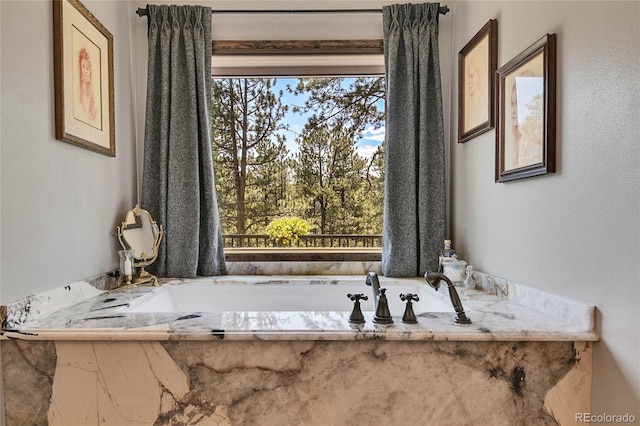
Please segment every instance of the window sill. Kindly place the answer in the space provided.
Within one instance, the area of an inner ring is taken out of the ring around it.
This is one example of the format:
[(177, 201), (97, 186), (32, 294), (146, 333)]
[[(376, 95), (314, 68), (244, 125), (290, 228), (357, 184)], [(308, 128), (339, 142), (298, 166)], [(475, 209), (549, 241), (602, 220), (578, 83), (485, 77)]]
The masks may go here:
[(381, 248), (377, 247), (375, 248), (226, 248), (225, 253), (226, 261), (231, 262), (275, 262), (298, 261), (333, 261), (337, 262), (346, 261), (381, 261)]

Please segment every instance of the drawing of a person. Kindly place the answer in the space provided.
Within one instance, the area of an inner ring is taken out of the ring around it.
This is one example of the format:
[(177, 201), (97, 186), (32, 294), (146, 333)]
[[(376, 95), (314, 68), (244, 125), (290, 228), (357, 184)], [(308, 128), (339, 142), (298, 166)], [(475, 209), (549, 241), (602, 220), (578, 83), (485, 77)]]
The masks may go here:
[(524, 70), (515, 78), (512, 87), (510, 100), (511, 114), (511, 135), (510, 154), (507, 159), (506, 169), (512, 169), (522, 167), (531, 164), (530, 159), (532, 148), (531, 143), (533, 142), (529, 136), (525, 122), (520, 124), (518, 110), (518, 95), (517, 86), (518, 78), (534, 77), (534, 74), (528, 70)]
[[(487, 74), (488, 66), (488, 58), (486, 50), (481, 43), (479, 48), (473, 51), (469, 56), (469, 60), (465, 68), (466, 76), (465, 99), (465, 118), (464, 129), (469, 130), (481, 124), (489, 119), (487, 110), (488, 100)], [(487, 41), (483, 44), (489, 43)]]
[(91, 59), (88, 50), (83, 46), (79, 51), (78, 56), (79, 76), (79, 103), (85, 116), (88, 118), (89, 122), (95, 122), (97, 117), (98, 109), (96, 105), (95, 99), (92, 68)]

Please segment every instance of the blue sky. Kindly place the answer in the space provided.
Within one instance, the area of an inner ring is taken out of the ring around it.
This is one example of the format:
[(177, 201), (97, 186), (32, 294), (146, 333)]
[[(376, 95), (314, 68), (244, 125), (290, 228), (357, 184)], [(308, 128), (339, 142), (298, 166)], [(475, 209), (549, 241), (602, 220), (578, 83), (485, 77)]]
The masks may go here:
[[(291, 111), (293, 106), (303, 106), (305, 101), (308, 96), (306, 94), (300, 95), (296, 95), (289, 93), (286, 89), (287, 84), (294, 88), (297, 84), (298, 78), (278, 78), (274, 88), (276, 91), (283, 90), (282, 103), (290, 106), (289, 110), (285, 116), (285, 123), (289, 124), (290, 130), (283, 133), (287, 139), (286, 143), (287, 147), (291, 153), (295, 153), (298, 149), (295, 140), (297, 135), (303, 128), (307, 120), (308, 114), (295, 113)], [(356, 145), (356, 149), (360, 155), (369, 158), (382, 143), (384, 140), (384, 134), (385, 128), (383, 127), (376, 129), (369, 127), (363, 132), (363, 138), (358, 141)], [(345, 83), (348, 84), (354, 79), (345, 78)]]

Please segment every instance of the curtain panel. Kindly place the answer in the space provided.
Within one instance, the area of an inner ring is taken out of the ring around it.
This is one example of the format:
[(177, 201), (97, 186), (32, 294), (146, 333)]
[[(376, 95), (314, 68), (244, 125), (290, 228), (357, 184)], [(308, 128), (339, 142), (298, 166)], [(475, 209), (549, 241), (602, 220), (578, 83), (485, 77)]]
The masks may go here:
[(198, 6), (165, 6), (148, 5), (148, 74), (145, 129), (143, 179), (141, 203), (165, 229), (165, 237), (162, 242), (157, 260), (153, 266), (158, 276), (175, 277), (189, 277), (218, 275), (226, 273), (222, 238), (215, 190), (210, 128), (211, 46), (211, 8)]
[(445, 234), (445, 166), (443, 113), (438, 45), (438, 33), (439, 3), (393, 5), (383, 7), (384, 47), (386, 82), (385, 190), (382, 253), (382, 273), (391, 277), (409, 277), (422, 276), (426, 271), (437, 271), (439, 253)]

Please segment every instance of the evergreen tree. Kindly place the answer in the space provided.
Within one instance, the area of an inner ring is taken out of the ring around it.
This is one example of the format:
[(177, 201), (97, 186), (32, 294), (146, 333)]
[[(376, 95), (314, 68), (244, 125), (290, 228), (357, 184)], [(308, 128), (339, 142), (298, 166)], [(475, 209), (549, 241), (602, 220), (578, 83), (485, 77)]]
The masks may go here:
[(364, 208), (367, 213), (366, 222), (366, 230), (362, 233), (373, 234), (381, 234), (382, 230), (384, 203), (384, 193), (385, 165), (384, 148), (381, 144), (376, 150), (372, 157), (368, 159), (364, 175), (366, 183), (363, 187), (365, 192), (364, 199)]
[(384, 80), (380, 78), (300, 78), (295, 88), (289, 88), (290, 92), (307, 95), (304, 105), (292, 107), (294, 111), (307, 113), (308, 120), (297, 140), (299, 151), (295, 156), (288, 152), (282, 132), (289, 129), (283, 120), (288, 107), (282, 104), (283, 93), (274, 89), (276, 79), (214, 79), (212, 87), (212, 142), (218, 199), (224, 233), (255, 234), (265, 232), (266, 225), (274, 219), (295, 216), (308, 220), (314, 227), (312, 232), (326, 234), (381, 234), (382, 223), (384, 176), (384, 149), (380, 146), (372, 157), (359, 156), (356, 146), (367, 127), (379, 128), (384, 124)]
[(280, 132), (288, 127), (282, 121), (287, 109), (281, 102), (282, 92), (275, 93), (274, 89), (275, 79), (214, 79), (212, 86), (212, 106), (211, 110), (212, 142), (217, 189), (224, 233), (260, 233), (270, 218), (278, 215), (278, 203), (273, 201), (286, 181), (286, 158), (288, 152), (284, 144), (285, 138)]
[[(304, 187), (302, 192), (313, 193), (314, 205), (308, 212), (319, 215), (317, 221), (321, 226), (322, 233), (378, 234), (382, 232), (383, 197), (384, 191), (384, 149), (380, 146), (369, 160), (357, 155), (355, 145), (367, 127), (380, 128), (384, 123), (384, 79), (380, 77), (367, 77), (355, 78), (345, 85), (345, 78), (311, 78), (299, 79), (298, 85), (290, 91), (297, 94), (307, 93), (309, 97), (303, 106), (293, 109), (311, 114), (300, 144), (308, 149), (314, 148), (316, 159), (307, 154), (297, 157), (296, 175), (300, 174), (308, 180), (310, 174), (315, 174), (315, 183), (324, 188), (320, 192), (317, 186)], [(322, 152), (327, 156), (323, 163), (325, 170), (320, 172), (318, 158)], [(330, 171), (329, 157), (339, 160)], [(323, 140), (329, 144), (324, 151), (320, 147)], [(311, 129), (323, 129), (316, 135)], [(316, 161), (315, 166), (302, 163)], [(303, 170), (309, 166), (313, 172)], [(321, 184), (320, 175), (325, 176)]]
[(308, 124), (298, 141), (299, 151), (296, 156), (294, 170), (297, 189), (305, 203), (304, 210), (305, 215), (318, 229), (321, 234), (342, 233), (358, 233), (361, 227), (360, 220), (363, 216), (362, 203), (354, 196), (363, 182), (361, 172), (365, 166), (365, 161), (354, 150), (355, 140), (348, 132), (332, 130), (322, 126), (315, 127)]
[(327, 126), (331, 128), (339, 128), (347, 130), (355, 135), (360, 135), (368, 124), (379, 129), (384, 123), (384, 109), (380, 104), (384, 102), (385, 97), (384, 84), (384, 77), (361, 77), (350, 80), (349, 85), (345, 84), (345, 79), (340, 77), (332, 78), (300, 78), (296, 89), (288, 89), (294, 94), (308, 93), (309, 97), (303, 106), (293, 109), (312, 114), (308, 123), (313, 126)]

